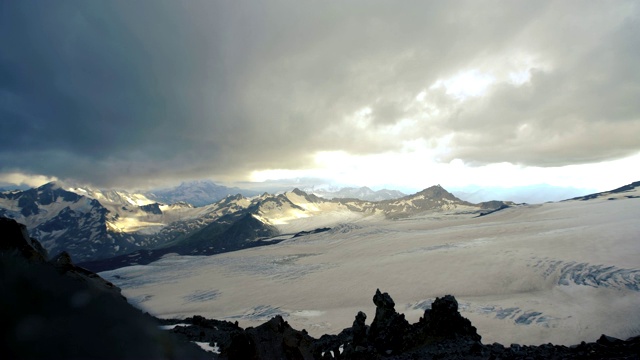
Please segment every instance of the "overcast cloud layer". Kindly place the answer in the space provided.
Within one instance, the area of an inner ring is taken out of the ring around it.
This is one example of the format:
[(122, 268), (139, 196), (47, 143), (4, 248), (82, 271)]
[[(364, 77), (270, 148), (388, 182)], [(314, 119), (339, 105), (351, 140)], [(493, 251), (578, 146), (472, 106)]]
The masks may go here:
[(471, 1), (335, 1), (309, 2), (287, 1), (54, 1), (7, 1), (0, 3), (0, 171), (69, 178), (102, 186), (143, 186), (162, 180), (208, 177), (224, 180), (246, 180), (251, 171), (271, 169), (303, 169), (313, 167), (317, 152), (336, 151), (360, 155), (409, 151), (415, 146), (430, 150), (437, 163), (459, 159), (471, 166), (505, 162), (527, 166), (561, 166), (617, 159), (640, 153), (640, 7), (636, 1)]

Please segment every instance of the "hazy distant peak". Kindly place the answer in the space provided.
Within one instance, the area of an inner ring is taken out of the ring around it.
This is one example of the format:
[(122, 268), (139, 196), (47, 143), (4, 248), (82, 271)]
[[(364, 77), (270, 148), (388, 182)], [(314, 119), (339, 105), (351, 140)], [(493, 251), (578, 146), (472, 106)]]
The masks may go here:
[(62, 188), (61, 184), (59, 182), (55, 181), (51, 181), (38, 187), (37, 189), (42, 190), (54, 190)]
[(375, 191), (366, 186), (357, 188), (355, 187), (348, 187), (342, 188), (336, 191), (320, 190), (311, 191), (314, 195), (329, 199), (357, 199), (367, 201), (381, 201), (401, 198), (406, 195), (399, 191), (395, 190), (383, 189)]
[(452, 189), (452, 193), (456, 196), (464, 200), (474, 203), (496, 200), (512, 201), (516, 203), (528, 203), (532, 204), (549, 202), (550, 201), (559, 201), (592, 194), (597, 192), (597, 190), (571, 187), (566, 187), (554, 186), (546, 184), (537, 184), (535, 185), (513, 187), (494, 187), (470, 186)]
[(226, 199), (230, 199), (237, 200), (245, 198), (242, 194), (236, 193), (238, 194), (231, 194), (226, 197)]
[(307, 194), (307, 193), (303, 191), (296, 187), (297, 188), (294, 188), (291, 192), (297, 195), (304, 196), (308, 195)]
[(421, 195), (430, 198), (444, 198), (454, 200), (462, 201), (456, 197), (451, 193), (438, 184), (427, 188), (415, 194), (416, 195)]
[(167, 203), (173, 203), (182, 201), (187, 202), (195, 206), (203, 206), (211, 204), (226, 198), (227, 196), (240, 194), (240, 195), (249, 197), (259, 195), (254, 191), (241, 189), (236, 187), (231, 188), (217, 184), (209, 180), (196, 180), (194, 181), (183, 182), (175, 187), (159, 189), (146, 193), (148, 197)]

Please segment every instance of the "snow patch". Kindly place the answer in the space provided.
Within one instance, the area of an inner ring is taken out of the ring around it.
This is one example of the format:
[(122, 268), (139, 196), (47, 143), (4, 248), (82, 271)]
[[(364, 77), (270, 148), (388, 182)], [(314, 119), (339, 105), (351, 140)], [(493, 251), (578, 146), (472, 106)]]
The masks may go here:
[(175, 328), (176, 327), (183, 327), (190, 326), (189, 324), (179, 323), (181, 324), (164, 325), (160, 325), (158, 328), (162, 330), (171, 330)]
[(205, 342), (194, 342), (204, 350), (210, 352), (212, 352), (216, 354), (220, 354), (220, 349), (216, 342), (212, 347), (209, 343)]

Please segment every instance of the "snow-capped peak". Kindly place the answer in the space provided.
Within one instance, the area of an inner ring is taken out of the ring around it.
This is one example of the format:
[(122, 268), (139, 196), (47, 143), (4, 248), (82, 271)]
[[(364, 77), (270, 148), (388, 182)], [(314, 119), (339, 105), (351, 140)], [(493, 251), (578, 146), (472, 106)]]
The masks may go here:
[(100, 190), (78, 187), (66, 189), (69, 191), (95, 199), (104, 204), (108, 203), (120, 205), (125, 205), (142, 206), (155, 203), (156, 201), (151, 200), (142, 194), (135, 193), (131, 193), (121, 190)]

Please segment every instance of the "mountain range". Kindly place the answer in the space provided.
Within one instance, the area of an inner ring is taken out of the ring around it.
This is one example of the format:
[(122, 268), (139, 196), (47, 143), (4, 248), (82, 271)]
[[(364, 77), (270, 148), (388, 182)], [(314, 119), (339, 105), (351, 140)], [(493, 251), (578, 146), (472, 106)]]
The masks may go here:
[(320, 189), (316, 190), (313, 189), (309, 190), (304, 190), (318, 196), (329, 199), (343, 199), (348, 198), (371, 201), (380, 201), (396, 199), (407, 195), (397, 190), (382, 189), (377, 191), (371, 189), (368, 187), (364, 186), (359, 188), (351, 187), (347, 187), (334, 191)]
[[(12, 218), (26, 225), (31, 236), (40, 240), (47, 251), (52, 254), (67, 251), (75, 260), (97, 271), (138, 263), (149, 263), (168, 253), (205, 255), (276, 243), (285, 238), (347, 223), (355, 223), (377, 218), (398, 219), (419, 216), (483, 215), (514, 205), (512, 202), (492, 201), (475, 204), (461, 200), (440, 186), (432, 186), (417, 193), (390, 200), (369, 201), (352, 198), (340, 198), (328, 199), (296, 189), (280, 194), (270, 194), (248, 197), (239, 194), (228, 196), (211, 204), (198, 207), (183, 201), (168, 203), (159, 202), (151, 195), (112, 190), (100, 190), (78, 187), (64, 188), (61, 184), (49, 183), (39, 187), (22, 191), (17, 190), (0, 193), (0, 216)], [(172, 195), (176, 199), (205, 190), (211, 184), (203, 182), (189, 185), (185, 184)], [(368, 188), (349, 188), (339, 194), (376, 195)], [(583, 197), (589, 198), (607, 195), (609, 191)], [(199, 189), (192, 193), (186, 189)], [(634, 183), (627, 186), (638, 186)]]
[(170, 252), (185, 254), (211, 254), (266, 244), (265, 240), (280, 235), (291, 235), (341, 223), (359, 221), (374, 217), (383, 217), (396, 219), (430, 213), (484, 214), (510, 205), (505, 202), (489, 202), (474, 204), (460, 200), (439, 186), (433, 186), (415, 194), (391, 200), (368, 201), (351, 198), (330, 200), (296, 189), (280, 194), (264, 194), (250, 198), (239, 194), (226, 197), (212, 204), (196, 207), (186, 202), (166, 203), (158, 202), (149, 195), (110, 190), (99, 190), (77, 187), (66, 188), (56, 183), (49, 183), (33, 189), (0, 193), (0, 216), (12, 218), (27, 225), (30, 236), (39, 239), (47, 250), (53, 254), (66, 250), (77, 262), (87, 262), (125, 256), (127, 265), (139, 261), (147, 262)]
[(198, 181), (183, 182), (176, 187), (164, 188), (150, 191), (144, 193), (146, 197), (155, 201), (162, 203), (171, 204), (179, 202), (185, 202), (197, 207), (211, 204), (221, 200), (230, 195), (240, 194), (247, 197), (252, 197), (260, 194), (259, 192), (251, 190), (243, 189), (236, 187), (228, 187), (216, 184), (208, 180), (200, 180)]
[(518, 203), (524, 203), (537, 204), (552, 201), (559, 201), (579, 196), (595, 193), (598, 190), (581, 188), (553, 186), (545, 184), (532, 185), (515, 187), (508, 188), (502, 187), (470, 186), (459, 188), (453, 188), (449, 190), (456, 196), (467, 201), (474, 202), (480, 202), (489, 199), (504, 199)]

